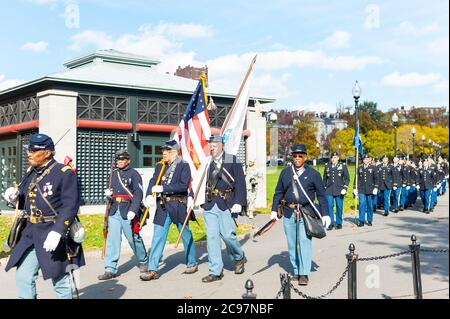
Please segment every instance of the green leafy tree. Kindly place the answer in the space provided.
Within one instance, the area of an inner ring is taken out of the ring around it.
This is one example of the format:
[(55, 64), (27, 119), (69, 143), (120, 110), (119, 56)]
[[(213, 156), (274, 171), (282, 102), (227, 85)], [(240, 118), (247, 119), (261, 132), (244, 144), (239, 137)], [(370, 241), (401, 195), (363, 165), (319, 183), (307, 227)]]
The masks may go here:
[(308, 157), (313, 158), (318, 158), (320, 153), (320, 149), (316, 146), (317, 142), (316, 138), (317, 130), (313, 123), (310, 119), (306, 118), (302, 121), (298, 121), (296, 125), (296, 132), (294, 136), (294, 144), (303, 144), (307, 147), (308, 153)]
[(364, 112), (368, 113), (371, 118), (374, 122), (378, 122), (380, 120), (383, 113), (379, 110), (377, 108), (377, 104), (376, 102), (368, 101), (364, 101), (363, 103), (359, 104), (358, 109), (359, 107), (359, 112)]

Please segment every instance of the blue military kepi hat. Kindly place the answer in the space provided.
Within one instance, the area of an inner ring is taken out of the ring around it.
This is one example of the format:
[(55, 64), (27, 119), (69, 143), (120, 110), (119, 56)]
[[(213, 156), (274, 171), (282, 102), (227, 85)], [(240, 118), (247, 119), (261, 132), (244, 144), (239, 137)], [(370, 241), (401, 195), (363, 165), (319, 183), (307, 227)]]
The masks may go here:
[(291, 154), (294, 153), (302, 153), (307, 154), (307, 150), (305, 145), (303, 144), (294, 144), (291, 149)]
[(222, 142), (223, 144), (223, 137), (220, 135), (214, 134), (213, 136), (212, 134), (208, 140), (209, 143), (216, 142)]
[(30, 142), (28, 146), (28, 149), (35, 151), (40, 150), (46, 150), (55, 151), (55, 148), (53, 140), (48, 135), (42, 134), (33, 134), (30, 138)]
[(369, 154), (365, 153), (367, 154), (365, 154), (361, 157), (364, 159), (369, 158), (370, 159), (371, 158)]
[(130, 157), (131, 157), (129, 152), (125, 149), (120, 149), (122, 150), (117, 151), (115, 155), (116, 155), (116, 160), (119, 160), (130, 159)]
[(331, 157), (338, 156), (340, 155), (336, 152), (332, 152)]
[(172, 139), (173, 140), (166, 141), (162, 147), (164, 149), (170, 149), (177, 150), (179, 149), (179, 145), (178, 145), (177, 141)]

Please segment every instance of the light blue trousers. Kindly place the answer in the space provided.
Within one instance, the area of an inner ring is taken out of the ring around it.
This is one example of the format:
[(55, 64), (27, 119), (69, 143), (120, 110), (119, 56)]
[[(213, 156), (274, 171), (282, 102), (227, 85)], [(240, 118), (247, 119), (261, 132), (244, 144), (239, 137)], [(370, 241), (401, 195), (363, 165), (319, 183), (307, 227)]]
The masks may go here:
[(298, 223), (296, 220), (296, 215), (297, 214), (293, 213), (290, 218), (283, 217), (284, 225), (284, 231), (287, 239), (288, 247), (288, 251), (291, 263), (293, 267), (293, 275), (309, 275), (311, 270), (312, 260), (312, 238), (306, 235), (305, 225), (302, 218)]
[(132, 222), (122, 218), (119, 209), (113, 215), (109, 216), (108, 223), (108, 232), (104, 259), (106, 271), (116, 274), (118, 270), (118, 263), (120, 256), (121, 248), (122, 232), (123, 232), (138, 261), (141, 263), (147, 263), (148, 257), (142, 238), (139, 234), (134, 234), (132, 230)]
[(218, 276), (223, 272), (223, 264), (221, 252), (221, 243), (220, 239), (222, 238), (226, 246), (228, 254), (231, 260), (239, 260), (244, 257), (244, 253), (236, 235), (236, 226), (229, 210), (224, 211), (220, 210), (216, 204), (210, 210), (204, 212), (204, 218), (206, 226), (208, 260), (209, 273)]
[[(149, 259), (148, 270), (159, 271), (159, 262), (162, 256), (167, 239), (168, 233), (172, 222), (168, 213), (165, 222), (163, 226), (155, 224), (154, 225), (153, 235), (151, 248), (149, 252)], [(197, 262), (193, 237), (188, 225), (187, 224), (182, 234), (182, 238), (185, 254), (185, 262), (188, 267), (195, 266)], [(182, 228), (182, 224), (178, 223), (177, 227), (180, 232)]]
[[(19, 263), (16, 273), (16, 283), (18, 290), (18, 299), (37, 299), (36, 285), (36, 281), (38, 277), (38, 272), (40, 268), (36, 253), (34, 247), (26, 252)], [(52, 279), (54, 290), (59, 299), (73, 299), (69, 272), (57, 278)]]

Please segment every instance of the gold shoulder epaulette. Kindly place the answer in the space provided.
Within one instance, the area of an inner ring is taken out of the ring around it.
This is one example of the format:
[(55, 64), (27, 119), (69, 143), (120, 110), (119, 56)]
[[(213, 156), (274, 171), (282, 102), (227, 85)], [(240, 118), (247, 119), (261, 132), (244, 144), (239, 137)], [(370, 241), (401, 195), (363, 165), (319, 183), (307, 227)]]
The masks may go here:
[(66, 171), (71, 169), (71, 167), (69, 166), (65, 166), (61, 168), (62, 173), (63, 172), (67, 172)]
[(32, 166), (29, 166), (27, 169), (27, 173), (28, 173), (32, 170)]

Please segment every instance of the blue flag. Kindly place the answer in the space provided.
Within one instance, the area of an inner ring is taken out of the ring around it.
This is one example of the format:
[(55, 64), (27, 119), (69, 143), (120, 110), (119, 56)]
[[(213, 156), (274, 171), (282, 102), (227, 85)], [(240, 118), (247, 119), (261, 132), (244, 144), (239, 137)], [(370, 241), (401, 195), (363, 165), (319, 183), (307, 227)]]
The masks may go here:
[(364, 155), (363, 150), (362, 142), (359, 131), (359, 122), (358, 120), (356, 127), (354, 138), (354, 140), (353, 144), (355, 149), (359, 149), (358, 150), (359, 153), (361, 157), (362, 156)]

